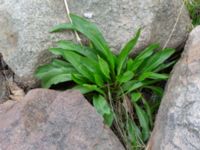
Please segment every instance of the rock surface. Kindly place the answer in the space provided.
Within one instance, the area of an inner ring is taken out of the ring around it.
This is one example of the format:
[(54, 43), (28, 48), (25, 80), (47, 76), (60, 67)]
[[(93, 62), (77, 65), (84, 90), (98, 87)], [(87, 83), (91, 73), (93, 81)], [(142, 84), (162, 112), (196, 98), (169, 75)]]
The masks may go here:
[[(33, 74), (36, 68), (40, 65), (49, 61), (52, 56), (47, 50), (54, 42), (62, 39), (66, 39), (70, 40), (74, 38), (73, 34), (69, 32), (51, 34), (47, 32), (55, 25), (66, 22), (68, 21), (63, 0), (17, 0), (0, 0), (0, 28), (1, 26), (0, 35), (0, 53), (2, 53), (4, 60), (16, 75), (15, 79), (21, 84), (22, 83), (26, 86), (33, 87), (36, 82)], [(115, 51), (119, 50), (122, 45), (130, 39), (138, 28), (142, 26), (143, 30), (137, 49), (142, 49), (150, 43), (155, 42), (159, 43), (163, 46), (170, 34), (176, 21), (182, 4), (182, 0), (122, 0), (69, 0), (68, 2), (71, 11), (91, 19), (93, 21), (102, 29), (104, 35)], [(189, 30), (190, 24), (190, 19), (184, 7), (171, 39), (169, 42), (168, 47), (178, 47), (185, 39)]]
[(23, 83), (28, 86), (32, 86), (35, 82), (35, 77), (34, 79), (33, 74), (37, 66), (41, 64), (46, 63), (51, 57), (50, 53), (46, 50), (52, 45), (52, 43), (61, 39), (71, 39), (73, 38), (72, 34), (68, 32), (66, 33), (52, 34), (48, 31), (55, 25), (66, 22), (67, 20), (65, 9), (63, 2), (63, 0), (19, 0), (0, 0), (0, 28), (1, 26), (0, 35), (0, 54), (1, 52), (5, 61), (17, 76), (19, 82)]
[(68, 1), (71, 12), (84, 16), (97, 24), (100, 28), (108, 41), (114, 49), (115, 51), (119, 50), (122, 45), (126, 42), (131, 39), (138, 28), (143, 28), (142, 33), (139, 44), (137, 46), (138, 50), (145, 47), (149, 44), (153, 42), (159, 43), (163, 46), (167, 41), (174, 26), (179, 15), (179, 12), (182, 11), (178, 22), (171, 39), (167, 46), (176, 48), (177, 47), (186, 40), (189, 29), (191, 25), (190, 22), (189, 16), (184, 6), (182, 9), (183, 0), (118, 0), (74, 0)]
[(0, 104), (4, 102), (9, 99), (10, 92), (9, 87), (9, 83), (13, 83), (13, 74), (11, 70), (6, 65), (3, 61), (2, 58), (1, 54), (0, 56)]
[(158, 113), (154, 130), (151, 138), (149, 142), (149, 150), (200, 150), (200, 26), (197, 26), (191, 33), (188, 40), (182, 57), (176, 65), (173, 70), (171, 78), (168, 82), (165, 92), (165, 94), (162, 100), (160, 108)]
[(112, 131), (103, 125), (103, 119), (99, 116), (95, 110), (79, 92), (75, 91), (57, 92), (57, 91), (41, 89), (36, 89), (31, 91), (26, 95), (24, 99), (19, 102), (11, 102), (9, 101), (1, 105), (0, 106), (0, 149), (3, 150), (73, 150), (124, 150), (123, 146), (112, 132)]
[(0, 103), (4, 103), (2, 102), (6, 101), (7, 95), (8, 97), (8, 92), (5, 79), (3, 74), (0, 70)]

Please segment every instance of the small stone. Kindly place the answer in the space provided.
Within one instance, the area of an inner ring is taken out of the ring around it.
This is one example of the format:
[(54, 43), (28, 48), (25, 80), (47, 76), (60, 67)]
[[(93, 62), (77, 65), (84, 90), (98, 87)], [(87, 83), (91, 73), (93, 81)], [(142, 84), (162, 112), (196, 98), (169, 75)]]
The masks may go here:
[(85, 14), (84, 12), (84, 17), (89, 18), (87, 19), (91, 19), (93, 17), (93, 13), (91, 12), (86, 12)]

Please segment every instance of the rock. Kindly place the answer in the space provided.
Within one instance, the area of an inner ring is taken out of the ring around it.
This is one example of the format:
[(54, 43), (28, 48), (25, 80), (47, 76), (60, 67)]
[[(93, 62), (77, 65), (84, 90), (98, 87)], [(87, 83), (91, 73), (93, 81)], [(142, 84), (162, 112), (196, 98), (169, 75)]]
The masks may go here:
[(66, 13), (64, 5), (63, 0), (27, 0), (0, 0), (0, 28), (1, 26), (0, 35), (0, 53), (2, 53), (4, 59), (6, 64), (10, 67), (15, 74), (18, 82), (30, 87), (36, 83), (34, 76), (35, 69), (40, 65), (49, 61), (52, 57), (47, 50), (54, 42), (63, 39), (69, 39), (69, 40), (73, 38), (72, 34), (68, 32), (64, 33), (51, 34), (49, 31), (53, 26), (67, 21)]
[(0, 70), (0, 103), (4, 103), (2, 102), (6, 101), (7, 98), (9, 94), (8, 93), (8, 92), (5, 79), (3, 74)]
[(149, 142), (149, 150), (200, 150), (200, 25), (191, 32), (188, 40), (185, 47), (184, 52), (181, 58), (174, 68), (171, 77), (165, 90), (165, 93), (163, 98), (161, 104), (156, 120), (155, 127), (151, 138)]
[[(37, 84), (34, 74), (36, 68), (40, 65), (48, 62), (53, 56), (46, 50), (56, 41), (63, 39), (71, 40), (75, 38), (71, 32), (66, 32), (50, 34), (48, 31), (55, 25), (66, 22), (68, 21), (63, 0), (19, 0), (0, 0), (0, 28), (1, 26), (0, 35), (0, 52), (2, 54), (5, 61), (15, 74), (15, 79), (19, 84), (23, 84), (23, 86), (33, 87)], [(143, 29), (139, 44), (137, 46), (137, 51), (145, 47), (150, 43), (155, 42), (159, 43), (163, 46), (170, 34), (176, 21), (182, 4), (182, 0), (133, 0), (77, 0), (68, 1), (71, 11), (82, 16), (84, 16), (97, 24), (102, 29), (103, 33), (115, 52), (120, 49), (121, 46), (130, 39), (138, 28), (142, 27)], [(190, 20), (187, 11), (183, 7), (182, 14), (180, 17), (171, 39), (169, 42), (168, 47), (178, 47), (185, 39), (189, 30), (190, 24)]]
[(11, 95), (14, 96), (13, 91), (15, 90), (13, 90), (14, 88), (11, 89), (11, 87), (16, 86), (14, 87), (18, 87), (16, 83), (14, 83), (13, 78), (13, 73), (3, 61), (1, 55), (0, 56), (0, 104), (8, 100), (8, 98), (9, 100)]
[[(142, 49), (151, 43), (155, 42), (161, 44), (161, 46), (164, 46), (169, 37), (172, 30), (178, 18), (178, 22), (175, 29), (171, 39), (166, 47), (171, 47), (176, 48), (186, 40), (191, 24), (188, 13), (183, 5), (183, 0), (120, 0), (74, 0), (72, 1), (68, 1), (71, 12), (78, 14), (78, 15), (83, 16), (89, 19), (97, 24), (105, 36), (107, 40), (113, 48), (115, 52), (118, 52), (122, 45), (132, 38), (137, 29), (141, 27), (143, 29), (139, 44), (137, 46), (137, 51)], [(181, 16), (179, 17), (180, 12), (181, 10)]]
[(4, 120), (0, 124), (0, 149), (3, 150), (50, 150), (119, 150), (124, 150), (124, 148), (111, 130), (104, 126), (102, 118), (98, 115), (96, 111), (78, 91), (72, 91), (60, 92), (51, 90), (41, 89), (36, 89), (31, 91), (26, 95), (24, 99), (17, 103), (15, 102), (11, 102), (0, 105), (0, 120)]

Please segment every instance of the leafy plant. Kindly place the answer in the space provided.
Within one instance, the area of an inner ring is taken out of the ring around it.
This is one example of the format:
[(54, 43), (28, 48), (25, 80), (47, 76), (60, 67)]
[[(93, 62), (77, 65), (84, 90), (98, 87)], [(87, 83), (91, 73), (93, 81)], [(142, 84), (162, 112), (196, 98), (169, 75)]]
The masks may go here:
[(187, 8), (190, 14), (190, 16), (192, 20), (193, 25), (195, 26), (200, 24), (200, 0), (184, 0)]
[(168, 75), (160, 72), (164, 69), (170, 66), (174, 62), (166, 63), (166, 60), (174, 53), (174, 49), (167, 48), (157, 51), (160, 47), (156, 44), (150, 45), (134, 58), (129, 58), (129, 54), (137, 43), (141, 30), (139, 29), (136, 34), (122, 49), (118, 55), (113, 54), (104, 38), (98, 28), (92, 23), (80, 17), (73, 14), (69, 14), (72, 20), (72, 23), (61, 24), (53, 28), (50, 32), (54, 32), (66, 30), (74, 30), (84, 35), (88, 38), (89, 42), (85, 44), (85, 45), (63, 40), (57, 43), (57, 47), (48, 49), (49, 51), (56, 55), (61, 56), (63, 59), (55, 59), (49, 64), (39, 67), (36, 72), (36, 76), (42, 81), (42, 87), (49, 88), (55, 84), (71, 81), (75, 83), (74, 89), (80, 90), (84, 94), (90, 93), (92, 96), (92, 102), (98, 113), (99, 113), (103, 116), (105, 124), (113, 128), (127, 149), (141, 149), (150, 136), (150, 130), (153, 125), (153, 121), (152, 116), (159, 101), (150, 101), (144, 91), (146, 90), (154, 92), (158, 97), (162, 96), (162, 88), (156, 86), (157, 83), (168, 78)]

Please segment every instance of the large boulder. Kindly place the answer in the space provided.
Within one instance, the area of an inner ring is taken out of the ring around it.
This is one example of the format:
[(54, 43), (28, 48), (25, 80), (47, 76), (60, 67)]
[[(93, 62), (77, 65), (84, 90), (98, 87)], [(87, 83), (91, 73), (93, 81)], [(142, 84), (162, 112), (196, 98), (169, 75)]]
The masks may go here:
[(119, 52), (119, 50), (127, 41), (131, 39), (138, 28), (142, 28), (142, 32), (141, 36), (140, 41), (137, 46), (137, 50), (140, 50), (145, 47), (149, 44), (153, 42), (159, 43), (163, 47), (168, 40), (172, 31), (174, 31), (171, 38), (166, 46), (176, 48), (186, 40), (191, 24), (190, 19), (188, 13), (183, 5), (183, 0), (108, 0), (68, 0), (69, 5), (71, 12), (84, 16), (94, 22), (98, 25), (115, 52)]
[(157, 116), (154, 130), (151, 138), (149, 142), (149, 150), (200, 150), (200, 26), (197, 26), (191, 33), (188, 40), (183, 54), (181, 58), (174, 68), (172, 74), (171, 78), (168, 82), (165, 92), (165, 94), (162, 100), (160, 108)]
[(36, 89), (31, 91), (19, 102), (14, 101), (14, 102), (9, 101), (1, 105), (0, 106), (0, 149), (3, 150), (124, 150), (122, 145), (114, 134), (108, 127), (104, 126), (102, 118), (96, 111), (78, 91), (71, 91), (61, 92), (50, 90), (40, 89)]
[[(182, 0), (112, 0), (68, 0), (70, 10), (75, 13), (89, 18), (99, 26), (103, 32), (103, 33), (115, 52), (118, 52), (121, 46), (130, 39), (139, 27), (143, 28), (139, 44), (137, 46), (137, 50), (140, 50), (150, 43), (155, 42), (159, 43), (163, 46), (170, 36), (171, 31), (174, 31), (168, 45), (168, 47), (178, 47), (185, 39), (189, 30), (190, 24), (190, 20), (185, 8), (181, 9)], [(33, 86), (36, 82), (33, 74), (36, 68), (40, 65), (49, 61), (52, 57), (47, 50), (54, 42), (64, 38), (69, 40), (75, 37), (69, 32), (53, 34), (48, 33), (49, 29), (54, 25), (68, 21), (63, 0), (0, 0), (0, 49), (5, 61), (16, 75), (15, 79), (19, 82), (27, 86)], [(181, 11), (181, 15), (179, 16), (179, 11)], [(173, 29), (174, 25), (176, 25), (174, 30)], [(177, 25), (176, 20), (178, 20)]]
[(13, 71), (16, 75), (16, 79), (21, 83), (28, 86), (33, 86), (36, 82), (33, 74), (38, 65), (45, 63), (51, 59), (51, 55), (47, 50), (52, 44), (52, 43), (61, 39), (73, 39), (72, 34), (68, 32), (66, 33), (51, 34), (49, 31), (54, 25), (68, 21), (66, 15), (64, 4), (62, 0), (4, 0), (0, 0), (0, 28), (1, 26), (0, 35), (0, 54), (1, 52), (5, 61)]

